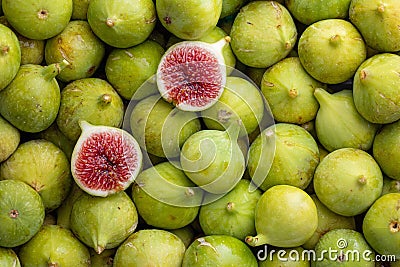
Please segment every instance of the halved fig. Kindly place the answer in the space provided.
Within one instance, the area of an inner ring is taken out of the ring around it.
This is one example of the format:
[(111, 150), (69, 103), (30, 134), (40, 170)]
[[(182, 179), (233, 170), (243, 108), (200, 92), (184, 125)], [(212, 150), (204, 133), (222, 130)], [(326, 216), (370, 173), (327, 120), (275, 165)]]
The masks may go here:
[(136, 178), (142, 167), (142, 160), (143, 156), (138, 143), (129, 133), (119, 128), (108, 126), (92, 125), (85, 121), (81, 121), (80, 125), (82, 132), (74, 148), (71, 160), (71, 169), (73, 177), (79, 187), (90, 195), (106, 197), (108, 195), (113, 194), (126, 189)]
[(187, 111), (199, 111), (207, 109), (217, 102), (223, 91), (226, 81), (226, 67), (222, 52), (222, 48), (229, 43), (231, 37), (227, 36), (212, 44), (200, 41), (182, 41), (170, 47), (163, 56), (158, 66), (156, 78), (158, 89), (162, 97), (169, 102), (171, 102), (179, 109)]

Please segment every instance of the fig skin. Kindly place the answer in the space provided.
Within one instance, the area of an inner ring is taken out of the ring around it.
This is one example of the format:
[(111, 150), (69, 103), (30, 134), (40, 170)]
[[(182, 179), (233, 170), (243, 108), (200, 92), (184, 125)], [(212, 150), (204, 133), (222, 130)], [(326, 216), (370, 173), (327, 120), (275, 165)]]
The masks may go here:
[(21, 181), (13, 180), (2, 180), (0, 183), (0, 208), (1, 212), (0, 223), (2, 226), (0, 229), (0, 246), (7, 248), (16, 247), (27, 242), (38, 232), (44, 221), (45, 213), (43, 202), (39, 194), (27, 184)]
[(399, 23), (399, 14), (400, 10), (399, 3), (395, 0), (375, 1), (353, 0), (349, 7), (349, 19), (358, 29), (361, 33), (366, 43), (372, 48), (381, 52), (398, 52), (400, 49), (400, 31), (398, 27)]
[(400, 181), (389, 178), (388, 177), (384, 175), (383, 187), (382, 194), (380, 195), (384, 195), (390, 193), (400, 193)]
[[(337, 149), (348, 147), (361, 149), (367, 151), (371, 148), (377, 131), (380, 125), (371, 123), (359, 114), (354, 103), (352, 91), (346, 89), (330, 95), (325, 89), (317, 88), (314, 93), (315, 96), (320, 104), (315, 121), (315, 125), (318, 141), (330, 152)], [(336, 131), (331, 131), (333, 127)]]
[(303, 124), (312, 120), (315, 119), (319, 106), (319, 105), (313, 94), (316, 88), (322, 88), (326, 87), (324, 84), (316, 80), (309, 75), (302, 66), (298, 57), (290, 57), (284, 59), (267, 69), (262, 76), (261, 85), (261, 91), (268, 102), (274, 117), (276, 121), (288, 123)]
[(382, 53), (371, 57), (363, 62), (358, 69), (354, 77), (353, 84), (353, 96), (355, 105), (358, 111), (364, 118), (373, 123), (386, 124), (394, 122), (400, 119), (400, 96), (396, 89), (400, 84), (400, 77), (398, 74), (400, 71), (400, 55), (388, 53)]
[(47, 40), (46, 39), (45, 52), (45, 60), (47, 64), (52, 64), (66, 59), (70, 64), (57, 75), (57, 79), (63, 82), (68, 82), (93, 76), (102, 61), (105, 54), (105, 45), (92, 31), (88, 22), (86, 21), (70, 21), (63, 31), (59, 34)]
[(95, 125), (101, 125), (115, 127), (119, 128), (122, 125), (124, 113), (124, 108), (122, 99), (111, 85), (105, 80), (98, 78), (84, 78), (72, 82), (66, 85), (61, 92), (61, 102), (59, 111), (56, 120), (57, 125), (62, 133), (69, 139), (75, 143), (81, 134), (81, 129), (78, 122), (84, 120)]
[(38, 192), (42, 199), (47, 213), (60, 206), (69, 193), (72, 183), (72, 179), (69, 160), (61, 149), (49, 141), (39, 139), (25, 142), (19, 146), (15, 152), (4, 162), (0, 166), (0, 175), (1, 179), (10, 179), (23, 181), (28, 184)]
[(71, 20), (87, 20), (87, 13), (90, 0), (72, 0), (73, 4), (73, 8), (71, 18)]
[(193, 242), (195, 234), (193, 227), (191, 225), (187, 225), (187, 226), (181, 228), (168, 230), (168, 231), (179, 237), (183, 242), (185, 246), (185, 248), (189, 248), (187, 247)]
[(16, 76), (20, 66), (21, 62), (21, 50), (19, 42), (17, 37), (15, 33), (8, 27), (0, 23), (0, 34), (1, 38), (0, 49), (0, 62), (1, 70), (0, 68), (2, 74), (0, 80), (0, 91), (7, 87)]
[(66, 266), (87, 267), (91, 266), (89, 250), (74, 236), (72, 232), (57, 225), (47, 225), (42, 227), (38, 233), (30, 240), (22, 246), (18, 254), (21, 262), (22, 266)]
[(4, 266), (9, 267), (7, 266), (14, 267), (21, 267), (19, 259), (16, 253), (12, 249), (8, 248), (0, 248), (0, 266)]
[(191, 245), (187, 249), (183, 258), (182, 267), (218, 266), (241, 266), (256, 267), (258, 266), (256, 258), (246, 244), (240, 240), (234, 237), (226, 235), (209, 235), (200, 237), (193, 241)]
[(217, 25), (222, 9), (222, 0), (194, 0), (186, 1), (184, 5), (180, 0), (158, 0), (156, 3), (156, 9), (159, 20), (164, 27), (170, 32), (181, 39), (188, 40), (193, 40), (198, 39), (206, 35)]
[(3, 0), (2, 5), (3, 11), (5, 16), (14, 29), (22, 35), (30, 39), (41, 40), (48, 39), (60, 33), (67, 25), (72, 15), (72, 0), (58, 1), (51, 1), (51, 2), (44, 0), (32, 1), (29, 5), (23, 0)]
[(110, 249), (118, 247), (127, 237), (135, 231), (138, 223), (138, 214), (135, 205), (125, 192), (123, 191), (105, 197), (97, 197), (89, 195), (85, 193), (80, 196), (73, 204), (70, 219), (70, 226), (72, 231), (78, 239), (88, 246), (92, 248), (99, 254), (105, 249)]
[(97, 254), (93, 249), (88, 250), (90, 251), (90, 259), (91, 267), (112, 267), (113, 265), (113, 259), (115, 255), (116, 251), (116, 248), (112, 249), (110, 249), (104, 250), (101, 254)]
[(84, 194), (84, 192), (76, 183), (72, 183), (71, 189), (67, 197), (66, 198), (59, 207), (55, 211), (57, 216), (56, 220), (56, 224), (66, 229), (70, 229), (70, 217), (73, 205), (78, 198), (82, 195)]
[(400, 260), (400, 222), (399, 224), (400, 212), (399, 206), (400, 200), (400, 193), (390, 193), (382, 196), (376, 200), (368, 210), (364, 218), (362, 226), (362, 230), (365, 238), (374, 250), (383, 255), (395, 255), (396, 259)]
[(181, 267), (182, 261), (185, 251), (185, 245), (177, 236), (167, 231), (159, 229), (147, 229), (138, 231), (129, 236), (117, 249), (114, 259), (113, 266), (118, 267), (140, 267), (144, 266), (165, 267)]
[(149, 36), (155, 27), (156, 23), (156, 17), (155, 4), (150, 0), (137, 0), (133, 1), (127, 0), (110, 1), (106, 0), (91, 0), (89, 3), (87, 13), (87, 19), (93, 32), (105, 43), (113, 47), (122, 48), (126, 48), (137, 45), (145, 41)]
[[(247, 4), (241, 8), (234, 20), (230, 34), (232, 39), (231, 44), (232, 49), (238, 60), (247, 66), (259, 68), (266, 68), (286, 57), (293, 48), (297, 39), (297, 29), (291, 16), (286, 7), (274, 1), (255, 1)], [(265, 33), (268, 33), (268, 38), (265, 38)]]
[(309, 195), (302, 190), (296, 187), (288, 185), (276, 185), (264, 192), (257, 204), (255, 214), (255, 223), (257, 234), (256, 236), (250, 236), (246, 237), (246, 243), (252, 246), (259, 246), (265, 244), (281, 247), (295, 247), (303, 244), (312, 237), (318, 225), (318, 217), (316, 205)]
[[(273, 258), (268, 257), (267, 256), (265, 260), (259, 260), (259, 264), (258, 267), (310, 267), (310, 263), (308, 259), (306, 257), (303, 261), (302, 256), (303, 254), (308, 255), (303, 252), (305, 250), (301, 247), (295, 247), (293, 248), (287, 248), (285, 249), (281, 248), (278, 250), (276, 250), (276, 254), (273, 254)], [(283, 251), (286, 253), (283, 255), (279, 255), (279, 251)], [(298, 255), (298, 260), (297, 258)]]
[(154, 75), (156, 73), (158, 65), (165, 50), (161, 45), (154, 41), (150, 40), (147, 40), (142, 43), (133, 47), (122, 49), (113, 49), (109, 54), (106, 61), (105, 72), (108, 80), (119, 94), (125, 99), (130, 100), (141, 85)]
[(261, 190), (252, 185), (250, 181), (242, 179), (232, 190), (222, 197), (213, 202), (201, 206), (199, 216), (199, 221), (202, 229), (205, 235), (227, 235), (235, 237), (241, 240), (245, 240), (245, 237), (251, 235), (255, 235), (256, 231), (254, 223), (255, 209), (258, 201), (262, 194)]
[[(169, 162), (164, 162), (149, 168), (141, 172), (137, 178), (132, 188), (132, 197), (139, 214), (147, 224), (157, 228), (168, 229), (177, 229), (188, 225), (195, 220), (198, 214), (203, 196), (203, 192), (199, 191), (194, 191), (190, 187), (196, 186), (189, 179), (182, 170), (179, 169)], [(171, 199), (176, 201), (170, 204)]]
[(68, 139), (59, 129), (55, 121), (50, 127), (43, 131), (38, 133), (37, 138), (40, 139), (44, 139), (51, 142), (60, 148), (65, 154), (69, 160), (71, 160), (71, 156), (74, 148), (75, 143)]
[(295, 186), (304, 189), (311, 183), (315, 170), (319, 162), (319, 151), (318, 146), (312, 135), (299, 125), (284, 123), (278, 123), (263, 130), (257, 137), (250, 146), (248, 158), (248, 171), (254, 182), (264, 191), (275, 185), (284, 184)]
[(241, 7), (247, 3), (247, 0), (223, 0), (222, 3), (222, 8), (220, 16), (219, 20), (220, 19), (225, 18), (225, 17), (236, 14), (240, 9)]
[(348, 216), (354, 216), (365, 212), (381, 194), (383, 185), (383, 177), (379, 166), (372, 156), (363, 150), (351, 148), (342, 148), (329, 153), (320, 163), (317, 167), (315, 172), (313, 181), (315, 193), (321, 202), (331, 210), (339, 215)]
[(17, 148), (20, 143), (20, 131), (10, 124), (10, 123), (0, 116), (0, 163), (4, 161), (10, 156), (11, 156)]

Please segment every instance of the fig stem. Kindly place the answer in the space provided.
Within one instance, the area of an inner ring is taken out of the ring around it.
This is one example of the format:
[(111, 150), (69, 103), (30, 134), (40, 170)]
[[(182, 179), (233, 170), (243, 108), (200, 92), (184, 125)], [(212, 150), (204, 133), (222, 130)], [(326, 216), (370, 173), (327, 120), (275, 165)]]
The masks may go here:
[(255, 236), (248, 236), (245, 238), (245, 242), (249, 245), (253, 247), (265, 244), (269, 241), (268, 240), (266, 236), (262, 234), (259, 234)]
[(228, 212), (234, 212), (235, 210), (235, 203), (233, 202), (228, 202), (226, 208)]
[(231, 39), (229, 36), (225, 36), (225, 37), (221, 39), (214, 43), (210, 44), (213, 48), (216, 51), (220, 52), (225, 45), (229, 43), (230, 43)]
[(330, 44), (334, 45), (338, 45), (341, 39), (340, 35), (336, 34), (330, 37)]
[(42, 71), (42, 74), (45, 80), (50, 81), (56, 77), (62, 70), (70, 64), (67, 60), (63, 59), (63, 61), (59, 63), (55, 63), (44, 67)]
[(314, 95), (317, 100), (319, 103), (320, 104), (326, 104), (329, 100), (331, 98), (331, 94), (329, 93), (325, 90), (321, 88), (316, 88), (314, 92)]
[(101, 94), (100, 100), (101, 104), (106, 105), (110, 104), (112, 101), (112, 96), (109, 94), (103, 94), (102, 96)]
[(289, 97), (292, 98), (296, 98), (298, 96), (298, 92), (297, 89), (293, 88), (289, 90)]
[(5, 45), (1, 46), (1, 47), (0, 51), (2, 55), (7, 55), (10, 49), (10, 47), (6, 45)]

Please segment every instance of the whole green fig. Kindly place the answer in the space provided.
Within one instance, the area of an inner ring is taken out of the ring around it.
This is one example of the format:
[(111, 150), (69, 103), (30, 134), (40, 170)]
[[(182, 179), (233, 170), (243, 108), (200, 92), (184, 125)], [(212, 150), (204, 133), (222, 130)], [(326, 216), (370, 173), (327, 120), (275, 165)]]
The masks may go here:
[(17, 148), (20, 142), (20, 132), (13, 126), (10, 123), (0, 116), (0, 162), (5, 161), (8, 157), (12, 155)]
[(0, 35), (1, 39), (0, 46), (0, 70), (2, 74), (0, 77), (0, 91), (2, 90), (13, 80), (17, 73), (20, 66), (21, 60), (21, 51), (19, 42), (17, 37), (15, 33), (8, 27), (0, 23)]

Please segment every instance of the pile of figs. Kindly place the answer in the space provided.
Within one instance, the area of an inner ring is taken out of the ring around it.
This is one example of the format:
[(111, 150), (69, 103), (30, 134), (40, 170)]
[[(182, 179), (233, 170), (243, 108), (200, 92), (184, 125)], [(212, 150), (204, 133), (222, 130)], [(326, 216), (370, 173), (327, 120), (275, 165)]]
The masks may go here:
[(202, 266), (361, 266), (400, 266), (400, 0), (295, 0), (273, 1), (229, 0), (0, 0), (0, 267), (32, 266), (47, 267)]

